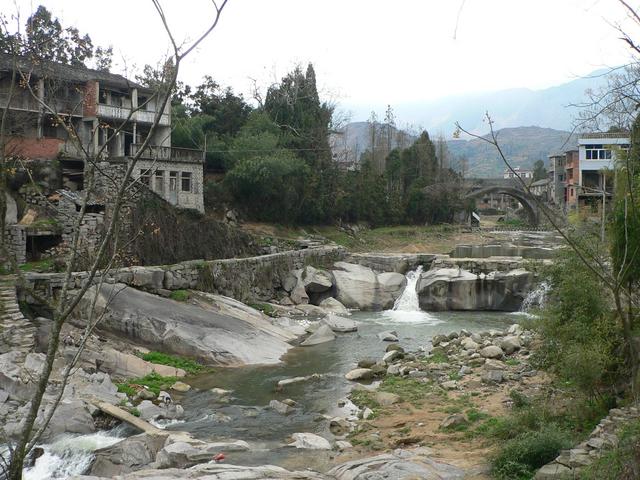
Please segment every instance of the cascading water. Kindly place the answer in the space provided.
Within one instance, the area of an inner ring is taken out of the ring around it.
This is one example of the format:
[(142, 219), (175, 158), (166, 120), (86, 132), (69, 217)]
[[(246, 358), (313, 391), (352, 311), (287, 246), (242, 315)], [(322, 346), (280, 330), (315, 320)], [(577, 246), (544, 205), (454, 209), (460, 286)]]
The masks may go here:
[(419, 304), (419, 300), (417, 290), (417, 284), (423, 269), (421, 265), (416, 270), (408, 272), (406, 276), (407, 280), (407, 284), (401, 296), (395, 301), (393, 309), (383, 312), (384, 316), (392, 321), (401, 322), (428, 323), (433, 324), (442, 323), (442, 321), (437, 319), (428, 313), (420, 309)]
[(45, 452), (36, 461), (34, 466), (24, 470), (23, 480), (60, 480), (86, 473), (93, 460), (95, 450), (107, 447), (121, 441), (124, 437), (122, 429), (117, 428), (110, 431), (104, 431), (91, 434), (78, 436), (64, 435), (57, 438), (53, 443), (41, 446)]
[(546, 282), (543, 281), (534, 289), (529, 292), (523, 301), (519, 313), (530, 315), (536, 310), (544, 308), (547, 296), (550, 290), (550, 285)]
[(420, 311), (417, 290), (417, 283), (423, 270), (422, 266), (418, 266), (417, 270), (408, 272), (406, 276), (407, 280), (407, 284), (401, 296), (395, 301), (393, 309), (395, 311), (405, 311), (409, 312)]

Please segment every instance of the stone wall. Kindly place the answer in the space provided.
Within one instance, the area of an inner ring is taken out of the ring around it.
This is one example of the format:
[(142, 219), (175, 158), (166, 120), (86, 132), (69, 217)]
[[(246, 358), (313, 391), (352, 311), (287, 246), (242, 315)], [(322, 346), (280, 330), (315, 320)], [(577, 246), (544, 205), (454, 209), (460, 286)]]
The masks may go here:
[(26, 263), (26, 227), (22, 225), (8, 225), (6, 233), (6, 240), (8, 248), (8, 253), (13, 256), (18, 264)]
[(405, 274), (409, 271), (414, 270), (419, 266), (423, 266), (424, 269), (429, 269), (434, 259), (438, 255), (430, 254), (415, 254), (393, 253), (358, 253), (350, 254), (346, 259), (347, 262), (354, 263), (370, 268), (375, 271), (380, 273), (385, 272), (393, 272)]
[(561, 451), (559, 456), (552, 462), (544, 466), (536, 473), (534, 480), (558, 480), (580, 478), (581, 469), (591, 464), (597, 458), (608, 450), (617, 447), (619, 439), (618, 435), (623, 427), (633, 421), (637, 421), (640, 417), (640, 410), (637, 405), (624, 408), (617, 408), (610, 410), (608, 416), (601, 420), (591, 433), (588, 439), (571, 449)]
[[(254, 299), (267, 301), (274, 298), (288, 272), (308, 265), (327, 267), (344, 258), (347, 252), (341, 247), (332, 246), (284, 252), (256, 257), (204, 261), (200, 260), (188, 261), (173, 265), (144, 267), (140, 266), (115, 269), (105, 274), (105, 283), (121, 283), (162, 295), (169, 295), (172, 290), (195, 288), (209, 292), (218, 293), (245, 301)], [(41, 273), (27, 272), (25, 278), (28, 287), (43, 295), (55, 296), (62, 287), (65, 275), (61, 273)], [(77, 289), (85, 284), (89, 275), (88, 272), (76, 272), (71, 275)], [(28, 301), (32, 301), (23, 291), (20, 296)], [(96, 275), (93, 283), (98, 283), (102, 275)]]
[(435, 255), (430, 269), (459, 268), (475, 274), (487, 274), (493, 272), (506, 272), (518, 269), (525, 269), (529, 270), (528, 266), (532, 264), (548, 264), (551, 260), (540, 260), (524, 259), (521, 257), (503, 257), (473, 258), (453, 258), (447, 255)]

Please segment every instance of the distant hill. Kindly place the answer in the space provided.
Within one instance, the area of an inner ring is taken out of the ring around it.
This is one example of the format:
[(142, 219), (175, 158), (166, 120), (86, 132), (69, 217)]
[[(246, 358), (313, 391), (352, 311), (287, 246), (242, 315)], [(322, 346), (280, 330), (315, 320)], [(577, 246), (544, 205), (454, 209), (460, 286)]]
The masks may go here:
[[(570, 106), (586, 101), (585, 90), (590, 89), (596, 90), (607, 82), (607, 70), (598, 70), (587, 76), (556, 86), (539, 90), (521, 88), (448, 97), (430, 101), (419, 101), (392, 105), (399, 125), (409, 124), (422, 127), (432, 134), (441, 133), (450, 139), (457, 121), (466, 129), (476, 134), (484, 134), (488, 129), (483, 117), (487, 111), (491, 114), (496, 129), (532, 125), (559, 130), (571, 130), (574, 119), (580, 109)], [(379, 116), (384, 114), (386, 103), (375, 105), (354, 105), (346, 102), (340, 107), (351, 112), (353, 120), (366, 120), (373, 109)]]
[[(497, 132), (498, 141), (506, 157), (514, 167), (531, 168), (537, 160), (544, 160), (546, 166), (548, 155), (575, 148), (577, 144), (577, 136), (571, 136), (570, 132), (534, 126), (529, 127), (503, 128)], [(466, 157), (468, 161), (467, 175), (475, 177), (494, 177), (501, 176), (505, 166), (503, 161), (493, 146), (479, 139), (464, 140), (460, 139), (447, 142), (452, 159), (452, 167), (458, 169), (460, 165), (459, 159)]]
[[(546, 162), (548, 155), (576, 147), (577, 139), (571, 136), (570, 132), (534, 126), (527, 127), (504, 128), (497, 131), (498, 140), (504, 153), (514, 166), (530, 169), (536, 161), (541, 159)], [(446, 141), (450, 155), (449, 161), (452, 168), (460, 171), (460, 159), (464, 157), (468, 160), (467, 174), (476, 177), (500, 177), (505, 167), (494, 147), (479, 139), (455, 139)], [(335, 159), (350, 164), (357, 164), (361, 154), (370, 147), (370, 131), (368, 122), (354, 122), (346, 125), (341, 134), (332, 134), (331, 143)], [(416, 136), (403, 132), (399, 135), (395, 129), (395, 139), (394, 146), (408, 146), (415, 140)]]

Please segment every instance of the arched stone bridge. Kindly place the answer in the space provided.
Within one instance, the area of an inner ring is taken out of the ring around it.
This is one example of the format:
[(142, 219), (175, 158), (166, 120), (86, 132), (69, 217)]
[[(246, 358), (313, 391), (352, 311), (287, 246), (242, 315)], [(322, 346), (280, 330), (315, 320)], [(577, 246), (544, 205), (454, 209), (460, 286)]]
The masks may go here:
[(514, 198), (519, 201), (527, 215), (530, 226), (538, 226), (540, 219), (540, 214), (538, 206), (534, 199), (523, 189), (512, 185), (501, 185), (491, 185), (475, 186), (471, 188), (464, 198), (469, 199), (475, 199), (490, 194), (503, 194)]

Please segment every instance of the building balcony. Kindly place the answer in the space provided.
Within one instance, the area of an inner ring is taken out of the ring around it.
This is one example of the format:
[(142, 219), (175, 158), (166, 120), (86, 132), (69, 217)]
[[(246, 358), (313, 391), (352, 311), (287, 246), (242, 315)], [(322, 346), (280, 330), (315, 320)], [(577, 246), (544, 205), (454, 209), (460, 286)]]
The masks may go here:
[[(131, 114), (130, 120), (142, 123), (153, 123), (155, 118), (156, 112), (147, 110), (138, 110), (132, 113), (131, 108), (102, 104), (98, 104), (97, 112), (98, 116), (118, 120), (127, 120)], [(168, 113), (162, 113), (159, 124), (165, 126), (170, 126), (170, 119)]]
[[(170, 162), (200, 164), (204, 164), (204, 152), (201, 150), (173, 147), (157, 146), (147, 146), (140, 155), (140, 159)], [(130, 156), (134, 157), (142, 146), (139, 144), (132, 144), (130, 148)]]
[(30, 95), (21, 91), (14, 91), (11, 95), (8, 91), (0, 91), (0, 108), (4, 109), (9, 105), (9, 109), (33, 112), (38, 112), (41, 110), (37, 100)]

